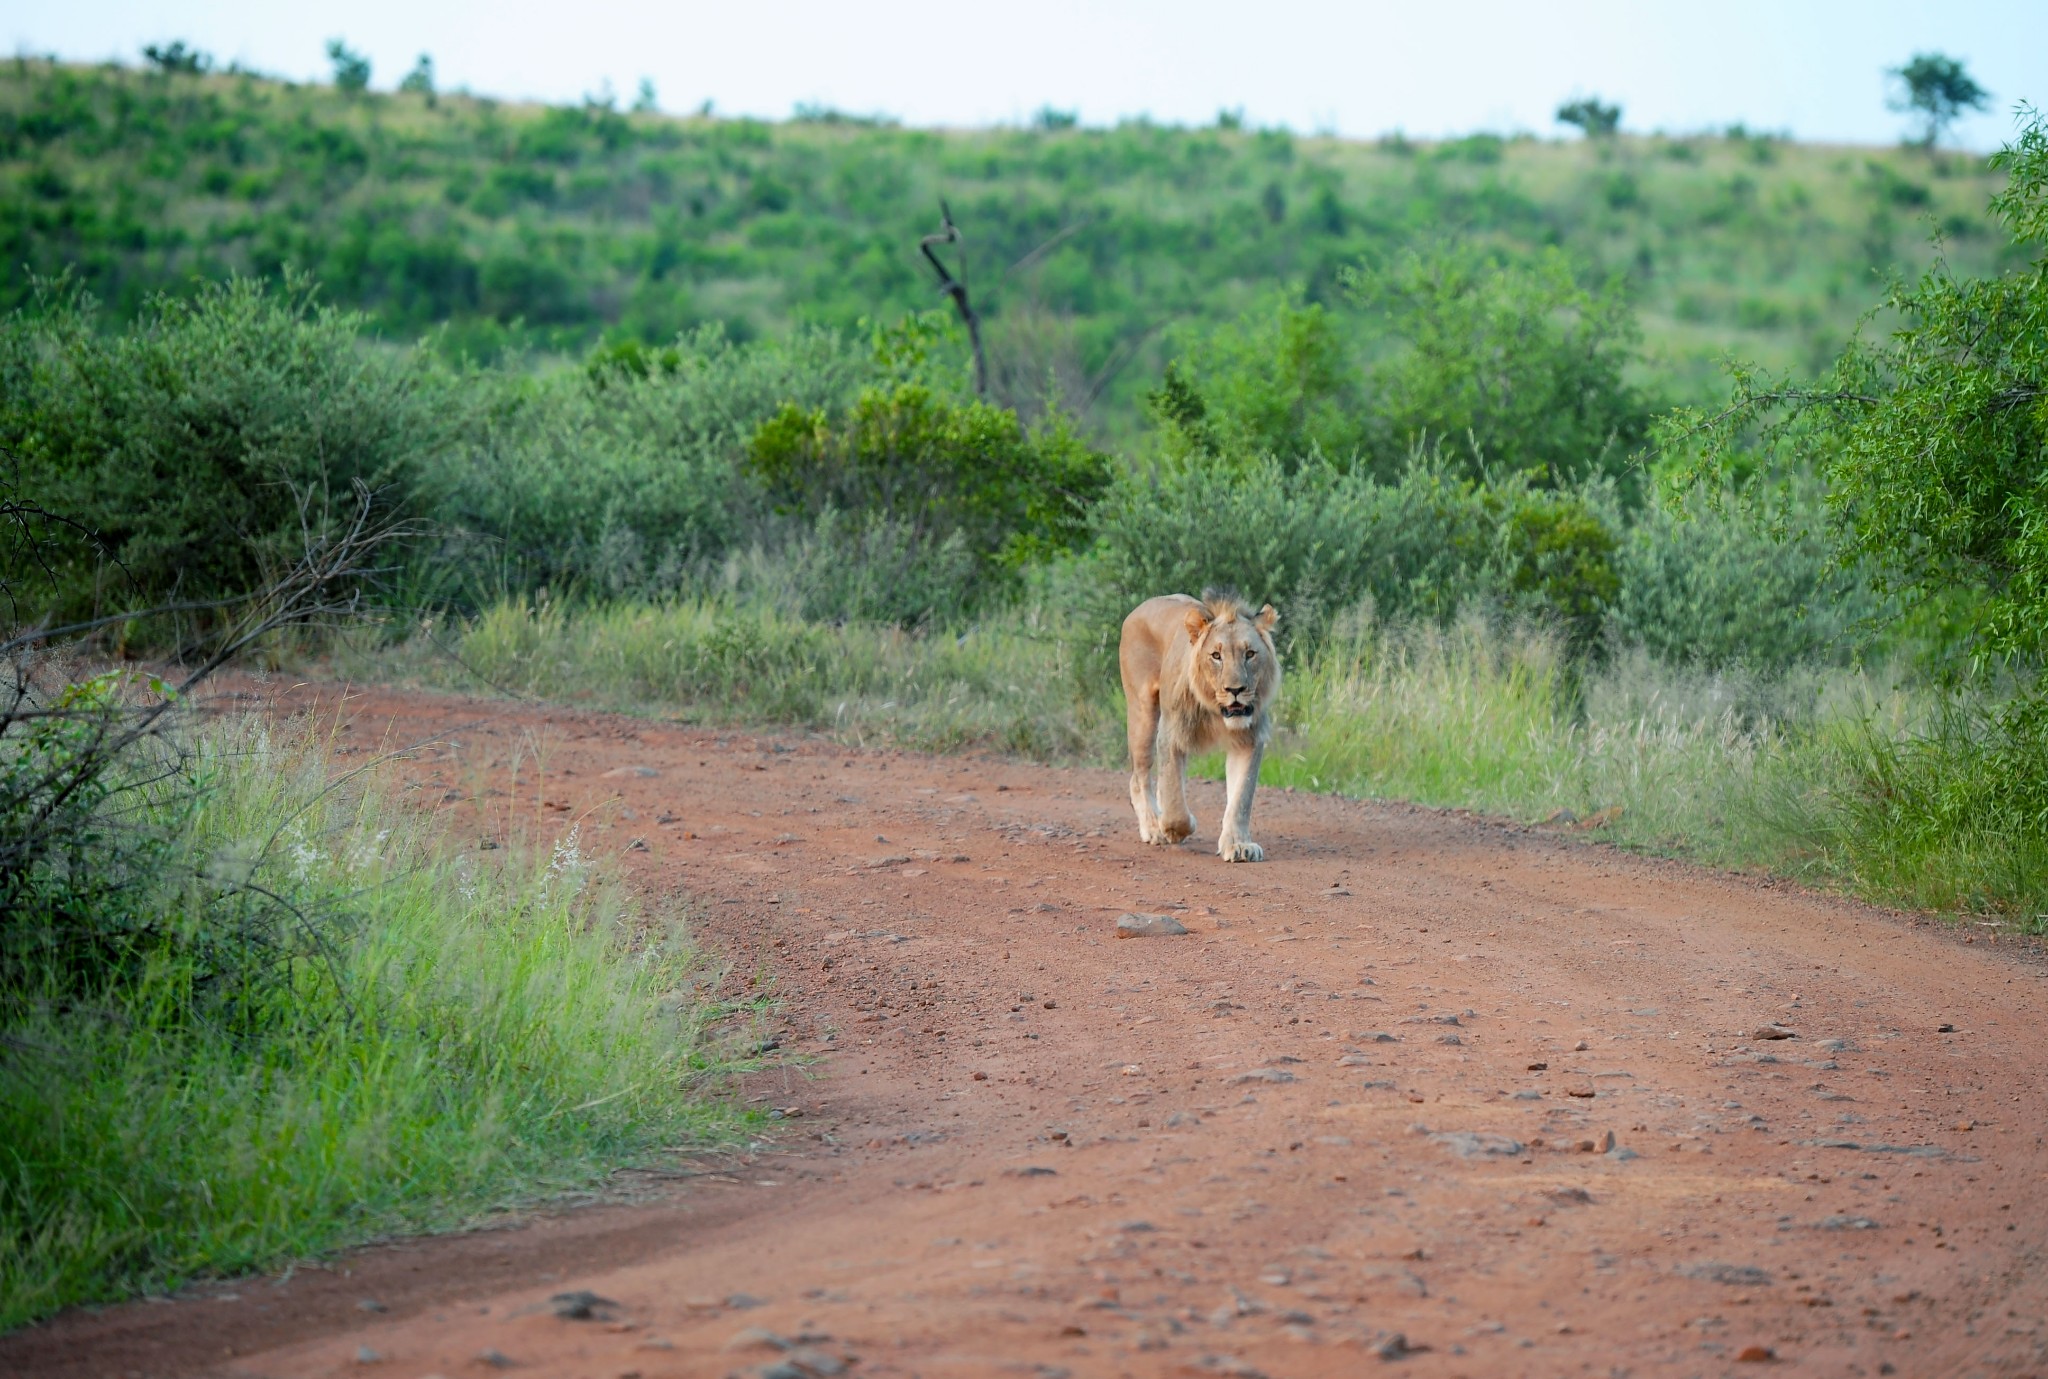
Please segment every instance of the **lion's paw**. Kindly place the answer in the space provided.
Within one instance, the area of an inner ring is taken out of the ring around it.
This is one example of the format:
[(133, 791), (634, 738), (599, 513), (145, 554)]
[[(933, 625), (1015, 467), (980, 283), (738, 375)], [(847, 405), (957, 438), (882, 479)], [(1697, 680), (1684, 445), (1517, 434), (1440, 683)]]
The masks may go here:
[(1178, 819), (1161, 820), (1159, 830), (1162, 835), (1161, 841), (1176, 844), (1191, 836), (1196, 831), (1197, 823), (1191, 814)]
[(1219, 841), (1218, 855), (1228, 862), (1256, 862), (1263, 861), (1265, 856), (1263, 848), (1256, 843), (1249, 840), (1225, 838)]

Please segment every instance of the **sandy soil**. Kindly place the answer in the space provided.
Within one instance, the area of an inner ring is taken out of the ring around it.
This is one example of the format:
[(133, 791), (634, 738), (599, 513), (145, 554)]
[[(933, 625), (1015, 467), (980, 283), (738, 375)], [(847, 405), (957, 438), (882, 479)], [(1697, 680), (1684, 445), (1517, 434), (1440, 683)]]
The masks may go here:
[[(1221, 788), (1197, 787), (1198, 840), (1171, 850), (1139, 845), (1118, 774), (888, 753), (443, 697), (374, 692), (352, 701), (354, 750), (439, 739), (409, 767), (423, 806), (456, 813), (455, 835), (503, 836), (509, 811), (617, 854), (649, 892), (691, 896), (700, 940), (731, 963), (730, 989), (773, 993), (785, 1051), (808, 1062), (754, 1078), (745, 1094), (787, 1115), (771, 1148), (676, 1179), (631, 1178), (622, 1201), (539, 1214), (508, 1228), (363, 1250), (330, 1267), (57, 1319), (0, 1341), (0, 1370), (23, 1375), (456, 1376), (977, 1375), (1707, 1375), (1761, 1372), (1919, 1376), (2048, 1374), (2048, 1096), (2043, 967), (2033, 952), (1792, 889), (1619, 854), (1581, 839), (1420, 810), (1268, 790), (1256, 816), (1268, 863), (1229, 867), (1210, 854)], [(1118, 940), (1126, 911), (1173, 915), (1187, 935)], [(578, 1291), (610, 1301), (575, 1319), (549, 1299)]]

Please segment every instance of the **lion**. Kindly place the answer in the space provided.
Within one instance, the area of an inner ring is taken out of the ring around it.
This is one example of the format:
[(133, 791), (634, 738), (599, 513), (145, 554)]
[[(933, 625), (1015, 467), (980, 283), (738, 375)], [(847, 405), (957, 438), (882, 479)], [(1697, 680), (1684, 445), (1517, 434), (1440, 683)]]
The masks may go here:
[(1131, 761), (1130, 794), (1143, 842), (1171, 846), (1191, 836), (1197, 826), (1186, 800), (1185, 769), (1189, 755), (1222, 744), (1226, 752), (1226, 806), (1216, 851), (1227, 862), (1261, 862), (1265, 853), (1250, 835), (1250, 820), (1261, 758), (1271, 735), (1272, 708), (1280, 686), (1280, 667), (1270, 635), (1279, 615), (1269, 603), (1254, 615), (1236, 598), (1205, 595), (1206, 602), (1175, 593), (1146, 600), (1123, 621), (1119, 662), (1126, 697)]

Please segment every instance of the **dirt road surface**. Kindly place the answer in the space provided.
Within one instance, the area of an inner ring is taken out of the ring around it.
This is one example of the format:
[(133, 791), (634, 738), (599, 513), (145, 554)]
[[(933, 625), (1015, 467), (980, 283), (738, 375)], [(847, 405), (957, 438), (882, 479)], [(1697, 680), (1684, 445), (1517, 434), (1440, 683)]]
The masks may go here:
[[(732, 965), (727, 990), (774, 994), (784, 1052), (806, 1062), (752, 1078), (745, 1094), (786, 1114), (770, 1147), (683, 1179), (646, 1179), (622, 1201), (535, 1215), (510, 1228), (363, 1250), (327, 1268), (63, 1318), (0, 1341), (0, 1370), (25, 1375), (630, 1376), (1343, 1375), (2048, 1375), (2048, 1097), (2043, 968), (2033, 953), (1933, 924), (1542, 833), (1432, 812), (1268, 790), (1255, 819), (1269, 862), (1231, 867), (1200, 846), (1142, 847), (1117, 773), (907, 755), (463, 699), (371, 692), (351, 701), (353, 750), (438, 739), (407, 767), (423, 807), (452, 811), (454, 836), (503, 836), (509, 811), (617, 855), (649, 893), (692, 896), (699, 940)], [(1118, 939), (1124, 912), (1171, 915), (1186, 935)], [(1195, 807), (1211, 846), (1221, 789), (1202, 786)], [(571, 1318), (551, 1298), (581, 1291), (606, 1300)]]

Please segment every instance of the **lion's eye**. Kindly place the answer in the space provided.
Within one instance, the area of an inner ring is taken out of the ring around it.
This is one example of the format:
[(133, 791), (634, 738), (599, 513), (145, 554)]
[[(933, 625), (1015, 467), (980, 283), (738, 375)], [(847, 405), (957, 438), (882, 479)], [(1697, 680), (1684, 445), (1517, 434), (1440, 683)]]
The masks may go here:
[(1220, 650), (1212, 650), (1212, 660), (1219, 661), (1223, 660)]
[(1258, 654), (1255, 649), (1248, 649), (1246, 653), (1247, 659), (1255, 659)]

